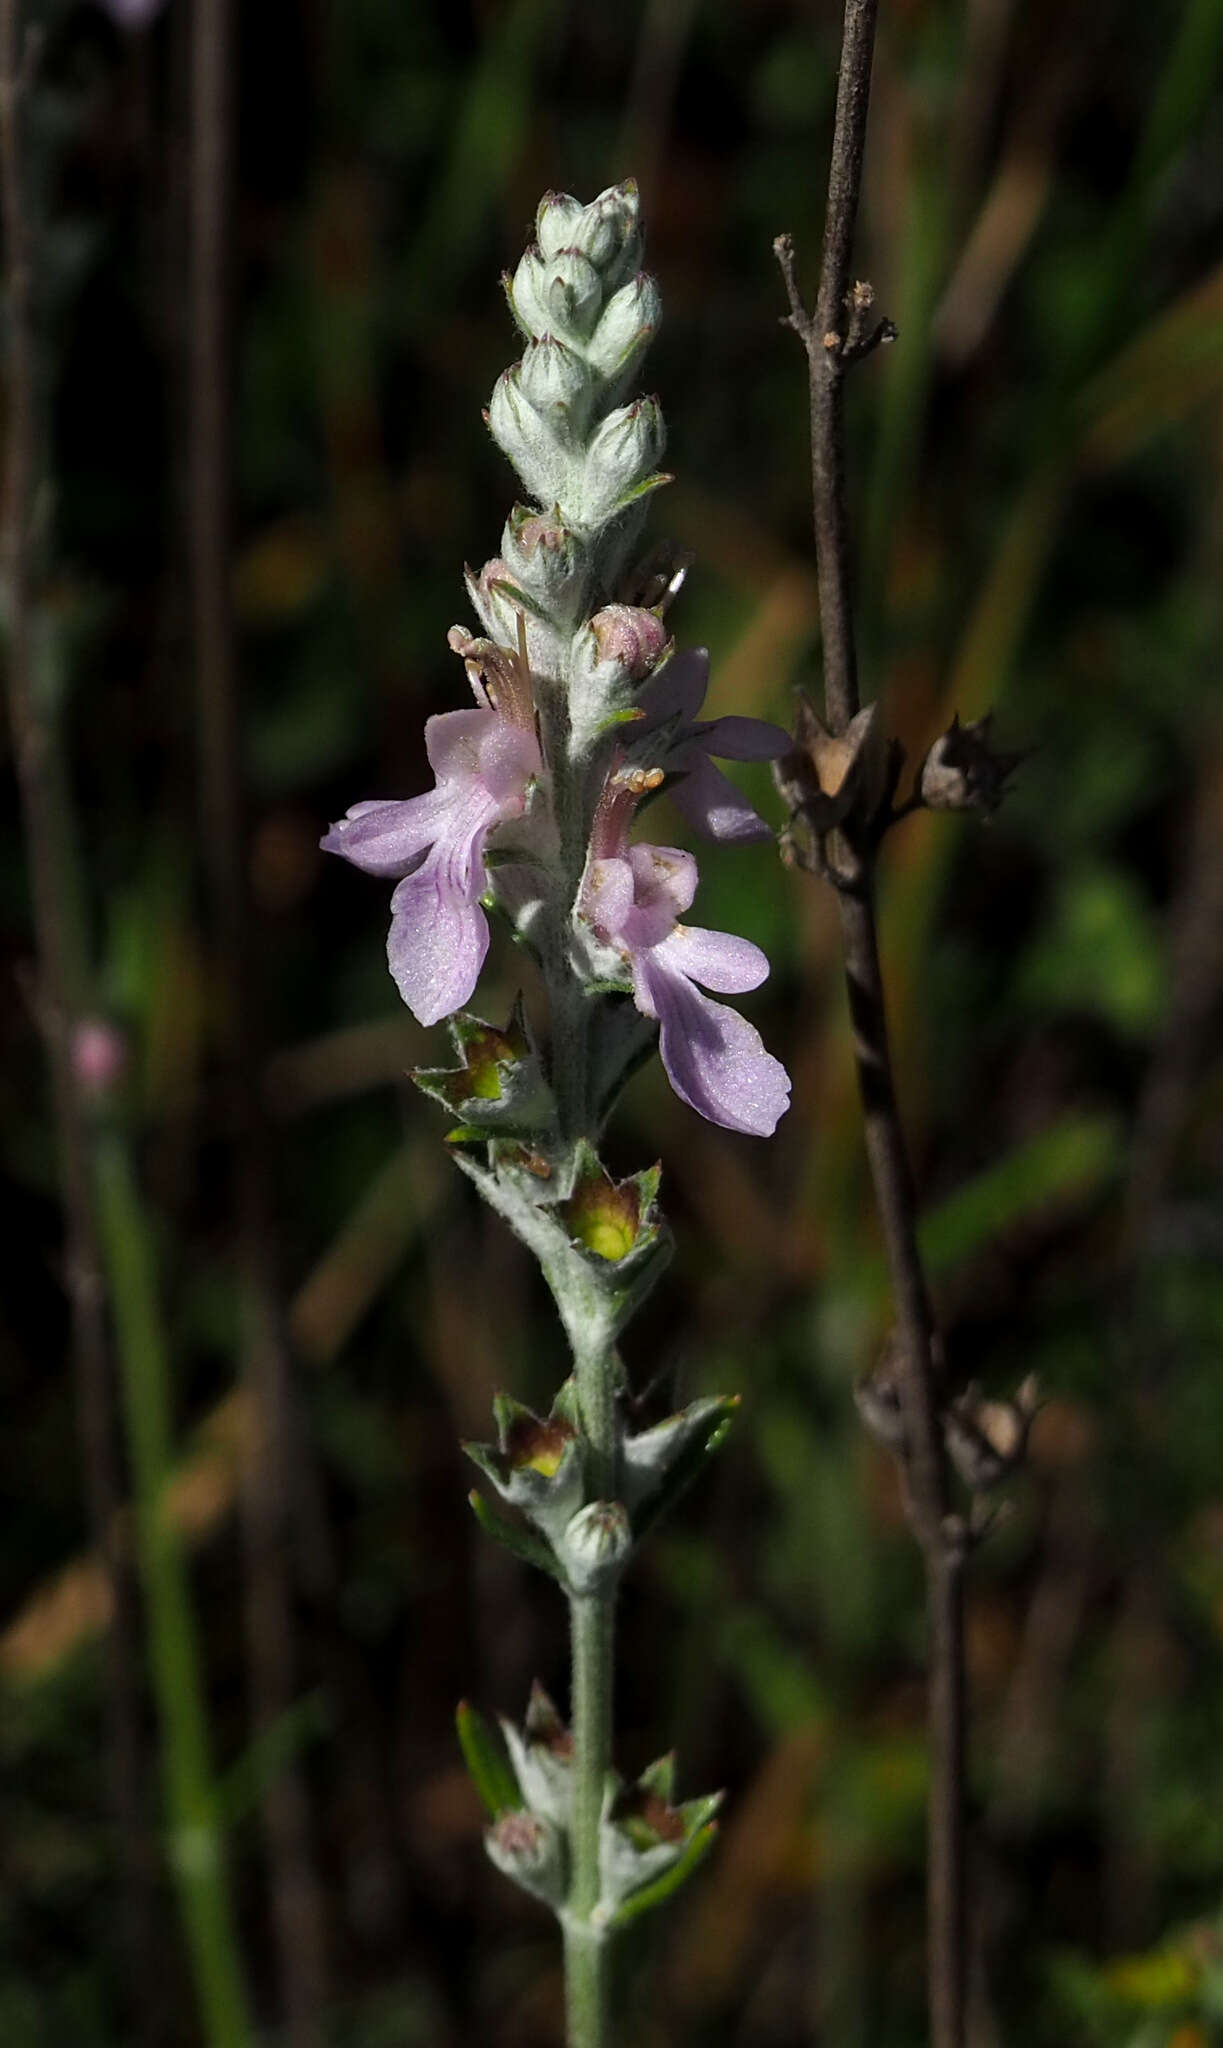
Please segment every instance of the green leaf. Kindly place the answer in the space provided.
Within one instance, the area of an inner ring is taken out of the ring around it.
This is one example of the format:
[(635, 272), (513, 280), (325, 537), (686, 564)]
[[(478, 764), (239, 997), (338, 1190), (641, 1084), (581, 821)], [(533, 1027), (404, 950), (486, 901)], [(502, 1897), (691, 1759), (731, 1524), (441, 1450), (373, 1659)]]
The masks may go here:
[(1113, 1175), (1121, 1159), (1121, 1135), (1113, 1118), (1098, 1116), (1070, 1116), (1005, 1155), (929, 1211), (920, 1227), (921, 1246), (933, 1272), (942, 1273), (968, 1257), (1013, 1224), (1058, 1201), (1080, 1197), (1097, 1189)]
[(634, 1541), (639, 1544), (703, 1472), (708, 1461), (720, 1448), (731, 1427), (740, 1402), (740, 1396), (718, 1397), (713, 1406), (708, 1434), (701, 1432), (683, 1448), (661, 1478), (657, 1491), (648, 1496), (633, 1516)]
[(468, 1496), (474, 1515), (483, 1529), (521, 1561), (548, 1574), (563, 1585), (564, 1581), (559, 1563), (549, 1545), (527, 1529), (497, 1514), (482, 1494), (474, 1490)]
[(456, 1709), (456, 1726), (461, 1750), (471, 1779), (492, 1818), (496, 1820), (504, 1811), (521, 1809), (523, 1802), (522, 1794), (501, 1738), (477, 1710), (464, 1700)]
[(636, 501), (674, 481), (673, 473), (654, 473), (626, 491), (617, 501), (608, 519), (617, 517)]
[(329, 1719), (323, 1691), (315, 1690), (290, 1706), (254, 1737), (216, 1786), (215, 1808), (218, 1821), (225, 1828), (234, 1826), (258, 1806), (269, 1786), (305, 1746), (326, 1731)]
[(527, 592), (505, 578), (493, 579), (489, 587), (492, 592), (503, 597), (509, 602), (535, 617), (542, 623), (549, 625), (553, 624), (550, 614), (538, 601)]
[(620, 1929), (661, 1904), (679, 1888), (706, 1857), (718, 1832), (717, 1823), (711, 1820), (697, 1832), (678, 1861), (653, 1882), (643, 1887), (625, 1900), (609, 1920), (609, 1927)]

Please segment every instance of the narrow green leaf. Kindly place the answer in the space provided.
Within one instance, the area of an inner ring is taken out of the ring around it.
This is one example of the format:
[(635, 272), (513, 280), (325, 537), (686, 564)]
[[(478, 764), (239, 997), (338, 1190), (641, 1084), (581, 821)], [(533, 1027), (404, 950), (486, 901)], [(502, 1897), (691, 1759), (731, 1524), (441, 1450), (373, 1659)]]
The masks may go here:
[(673, 473), (654, 473), (625, 492), (616, 503), (610, 517), (615, 517), (641, 498), (674, 481)]
[(723, 1401), (721, 1416), (711, 1416), (709, 1436), (698, 1438), (675, 1460), (656, 1492), (649, 1496), (635, 1515), (633, 1525), (634, 1540), (638, 1545), (696, 1480), (710, 1458), (721, 1446), (731, 1427), (740, 1404), (738, 1396), (726, 1396)]
[(328, 1720), (325, 1697), (318, 1689), (289, 1706), (252, 1740), (217, 1784), (214, 1805), (218, 1820), (228, 1829), (246, 1817), (260, 1802), (269, 1786), (306, 1745), (326, 1731)]
[(652, 1883), (645, 1886), (625, 1900), (609, 1921), (611, 1928), (620, 1929), (662, 1903), (680, 1887), (704, 1859), (711, 1847), (718, 1831), (717, 1822), (711, 1821), (694, 1836), (679, 1860)]
[(504, 1811), (519, 1809), (525, 1803), (500, 1736), (474, 1707), (465, 1701), (460, 1703), (456, 1711), (456, 1727), (461, 1750), (472, 1782), (492, 1818), (496, 1820)]
[(530, 594), (506, 579), (497, 578), (492, 581), (490, 587), (492, 591), (545, 624), (551, 625), (553, 622), (547, 610)]
[(1114, 1120), (1104, 1116), (1070, 1116), (1017, 1148), (972, 1179), (927, 1213), (920, 1228), (922, 1248), (934, 1273), (943, 1272), (991, 1241), (999, 1232), (1056, 1201), (1090, 1194), (1112, 1175), (1120, 1157), (1120, 1135)]
[(550, 1575), (561, 1584), (565, 1583), (559, 1563), (549, 1546), (525, 1527), (511, 1522), (498, 1514), (479, 1491), (473, 1490), (468, 1497), (474, 1514), (483, 1529), (521, 1561)]

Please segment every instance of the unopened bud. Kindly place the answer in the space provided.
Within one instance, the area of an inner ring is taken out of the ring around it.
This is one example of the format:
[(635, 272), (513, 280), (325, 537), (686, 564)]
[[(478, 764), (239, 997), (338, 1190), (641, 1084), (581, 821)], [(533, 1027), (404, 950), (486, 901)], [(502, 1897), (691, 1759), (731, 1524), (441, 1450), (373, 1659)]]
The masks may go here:
[(579, 356), (549, 334), (528, 346), (519, 368), (519, 390), (545, 422), (569, 438), (582, 430), (591, 386), (590, 372)]
[(506, 1811), (485, 1834), (487, 1854), (497, 1868), (527, 1891), (551, 1904), (557, 1904), (563, 1898), (566, 1886), (565, 1849), (564, 1839), (556, 1826), (542, 1816), (524, 1809)]
[(569, 245), (583, 253), (613, 284), (618, 283), (629, 268), (635, 268), (640, 252), (639, 221), (639, 194), (634, 180), (627, 180), (623, 184), (607, 189), (581, 211), (572, 228)]
[(665, 447), (665, 432), (660, 408), (654, 398), (645, 398), (608, 413), (589, 442), (580, 469), (576, 463), (572, 485), (572, 512), (576, 523), (583, 526), (601, 526), (656, 469)]
[(570, 344), (583, 345), (589, 337), (602, 305), (603, 287), (597, 268), (576, 248), (562, 248), (548, 258), (533, 244), (523, 255), (508, 288), (513, 311), (524, 329), (537, 340), (549, 334)]
[(575, 534), (556, 519), (516, 505), (505, 527), (502, 538), (503, 560), (510, 580), (528, 593), (545, 611), (560, 621), (581, 616), (588, 577), (588, 551)]
[(587, 1594), (605, 1586), (619, 1574), (631, 1553), (632, 1539), (627, 1511), (621, 1502), (593, 1502), (572, 1517), (565, 1530), (557, 1549), (574, 1593)]
[(542, 292), (542, 301), (549, 323), (548, 330), (563, 339), (581, 343), (586, 341), (598, 316), (602, 301), (602, 288), (598, 272), (593, 265), (579, 250), (567, 249), (559, 252), (548, 264)]
[(653, 278), (642, 272), (615, 293), (603, 310), (587, 350), (587, 358), (594, 369), (608, 379), (627, 373), (656, 332), (661, 320), (661, 296)]
[(522, 393), (520, 365), (513, 366), (497, 380), (490, 403), (487, 422), (495, 440), (515, 468), (529, 492), (546, 504), (553, 501), (565, 490), (570, 458), (554, 424), (542, 418)]
[(957, 716), (930, 749), (920, 771), (919, 792), (924, 805), (933, 810), (975, 810), (990, 814), (999, 807), (1011, 776), (1024, 757), (1022, 753), (997, 753), (989, 743), (992, 713), (973, 723), (962, 727)]
[(569, 660), (569, 689), (571, 721), (575, 735), (587, 736), (608, 729), (612, 723), (631, 720), (641, 715), (634, 699), (634, 686), (656, 666), (668, 646), (667, 630), (656, 614), (634, 607), (613, 604), (595, 615), (574, 637)]
[(590, 629), (595, 639), (599, 661), (615, 663), (635, 681), (643, 679), (654, 667), (668, 641), (667, 630), (661, 619), (651, 611), (626, 605), (617, 604), (605, 607), (591, 618)]
[(540, 253), (549, 260), (567, 247), (576, 246), (575, 232), (584, 210), (581, 202), (571, 195), (547, 192), (539, 203), (536, 218), (536, 236)]

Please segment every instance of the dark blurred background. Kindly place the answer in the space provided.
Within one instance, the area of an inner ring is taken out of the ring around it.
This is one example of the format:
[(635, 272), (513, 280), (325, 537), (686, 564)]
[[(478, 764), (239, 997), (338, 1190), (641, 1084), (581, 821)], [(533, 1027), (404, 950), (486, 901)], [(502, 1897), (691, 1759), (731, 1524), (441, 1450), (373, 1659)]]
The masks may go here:
[[(488, 1868), (452, 1725), (458, 1698), (518, 1715), (533, 1675), (565, 1699), (563, 1603), (476, 1530), (458, 1439), (485, 1436), (497, 1387), (546, 1405), (565, 1363), (538, 1276), (444, 1157), (441, 1121), (404, 1075), (446, 1053), (400, 1006), (384, 965), (386, 890), (317, 853), (319, 831), (357, 798), (424, 787), (423, 719), (464, 699), (446, 628), (467, 616), (460, 567), (496, 553), (513, 481), (480, 421), (495, 374), (518, 352), (500, 289), (548, 186), (586, 196), (635, 172), (667, 318), (646, 374), (667, 409), (675, 482), (651, 520), (697, 558), (673, 625), (713, 651), (712, 708), (788, 719), (791, 686), (819, 687), (802, 352), (786, 331), (771, 239), (789, 228), (814, 286), (840, 28), (832, 0), (483, 0), (270, 0), (238, 10), (232, 255), (236, 412), (235, 594), (269, 1163), (300, 1426), (292, 1437), (295, 1708), (250, 1752), (238, 1473), (246, 1431), (219, 978), (198, 802), (187, 513), (190, 6), (173, 0), (142, 27), (55, 0), (28, 119), (44, 437), (37, 634), (40, 686), (59, 693), (98, 1012), (125, 1035), (124, 1105), (169, 1336), (177, 1461), (168, 1499), (191, 1564), (240, 1947), (266, 2040), (357, 2048), (548, 2048), (561, 2032), (554, 1925)], [(1223, 964), (1223, 128), (1221, 0), (883, 0), (858, 259), (901, 338), (854, 374), (849, 425), (864, 671), (914, 760), (956, 710), (1031, 753), (995, 821), (914, 818), (888, 844), (882, 916), (900, 1076), (953, 1371), (1002, 1393), (1035, 1370), (1046, 1394), (1025, 1473), (971, 1573), (974, 2046), (1192, 2048), (1223, 2040)], [(617, 1725), (626, 1770), (676, 1744), (683, 1792), (729, 1788), (723, 1838), (691, 1888), (625, 1945), (623, 2040), (649, 2048), (918, 2048), (923, 2022), (923, 1626), (920, 1570), (887, 1458), (858, 1425), (851, 1390), (887, 1333), (888, 1302), (863, 1161), (831, 899), (766, 848), (703, 853), (700, 922), (752, 934), (775, 964), (750, 1012), (795, 1075), (794, 1109), (768, 1145), (700, 1124), (650, 1071), (630, 1089), (610, 1143), (618, 1167), (661, 1159), (677, 1260), (626, 1348), (635, 1385), (743, 1393), (741, 1417), (715, 1471), (643, 1556), (624, 1599)], [(31, 1000), (27, 872), (13, 803), (0, 827), (0, 1135), (8, 1194), (1, 1318), (0, 2040), (9, 2048), (202, 2041), (158, 1819), (158, 1739), (142, 1615), (135, 1663), (146, 1840), (125, 1844), (110, 1807), (105, 1676), (111, 1602), (82, 1500), (51, 1126)], [(322, 1908), (321, 2035), (286, 2028), (258, 1797), (287, 1772), (306, 1803), (296, 1874)], [(479, 1005), (500, 1020), (524, 967), (499, 940)], [(134, 1966), (116, 1901), (143, 1884)]]

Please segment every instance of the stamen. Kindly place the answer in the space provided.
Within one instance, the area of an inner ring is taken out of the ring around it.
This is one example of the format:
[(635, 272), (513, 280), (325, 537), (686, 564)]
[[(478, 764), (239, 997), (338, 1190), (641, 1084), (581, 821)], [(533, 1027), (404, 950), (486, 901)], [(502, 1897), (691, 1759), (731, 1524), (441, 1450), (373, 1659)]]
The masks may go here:
[(643, 796), (658, 789), (666, 779), (662, 768), (625, 767), (621, 759), (613, 765), (599, 799), (592, 824), (591, 849), (594, 859), (621, 858), (626, 848), (628, 828), (637, 805)]

